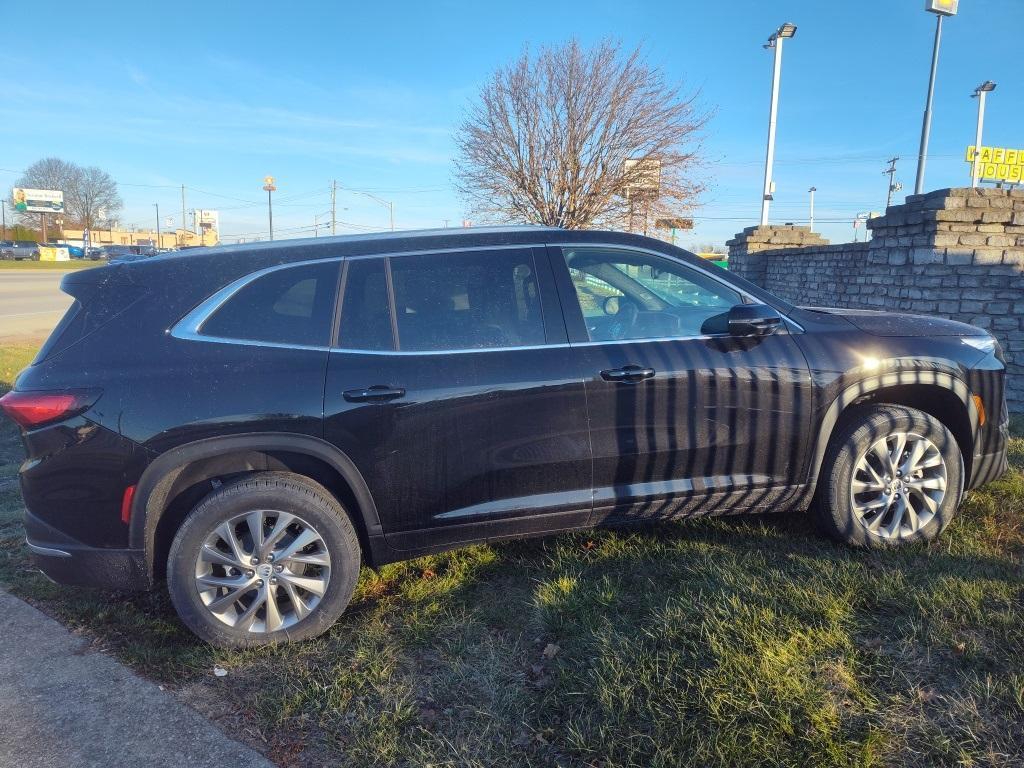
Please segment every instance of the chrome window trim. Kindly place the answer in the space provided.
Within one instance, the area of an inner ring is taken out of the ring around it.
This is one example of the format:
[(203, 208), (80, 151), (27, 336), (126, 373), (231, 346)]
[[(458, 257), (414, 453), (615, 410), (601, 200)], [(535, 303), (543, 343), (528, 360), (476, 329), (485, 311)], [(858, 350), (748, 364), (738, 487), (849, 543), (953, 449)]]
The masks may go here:
[[(277, 271), (316, 264), (375, 258), (388, 258), (439, 253), (498, 250), (521, 250), (547, 247), (568, 248), (597, 248), (621, 251), (634, 251), (669, 260), (696, 271), (738, 293), (757, 305), (765, 303), (740, 288), (701, 268), (659, 251), (637, 246), (595, 242), (591, 243), (521, 244), (450, 248), (349, 255), (311, 259), (274, 265), (257, 270), (238, 278), (208, 297), (164, 332), (168, 335), (183, 340), (270, 348), (353, 354), (404, 356), (415, 355), (440, 355), (523, 350), (556, 349), (617, 344), (660, 343), (678, 341), (690, 341), (729, 338), (729, 334), (721, 334), (594, 341), (513, 346), (435, 350), (365, 350), (319, 345), (307, 345), (205, 335), (201, 331), (203, 324), (225, 303), (248, 284), (266, 275)], [(804, 331), (802, 326), (780, 311), (784, 321)]]

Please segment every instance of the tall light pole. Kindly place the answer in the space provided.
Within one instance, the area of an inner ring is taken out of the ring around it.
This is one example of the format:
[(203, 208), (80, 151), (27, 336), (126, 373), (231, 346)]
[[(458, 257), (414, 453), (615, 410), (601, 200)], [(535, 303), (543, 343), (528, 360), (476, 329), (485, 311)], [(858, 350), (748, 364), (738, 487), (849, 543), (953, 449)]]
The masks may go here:
[(781, 74), (782, 52), (782, 40), (794, 37), (797, 28), (794, 24), (787, 22), (771, 35), (764, 47), (774, 49), (774, 55), (772, 89), (763, 192), (760, 225), (768, 225), (769, 203), (773, 199), (774, 185), (772, 178), (779, 90)]
[(982, 144), (982, 138), (986, 97), (987, 93), (994, 91), (996, 87), (996, 83), (988, 80), (977, 87), (971, 98), (978, 98), (978, 109), (975, 144), (975, 149), (972, 167), (972, 188), (978, 187), (980, 172), (980, 156)]
[(814, 226), (814, 197), (817, 188), (813, 186), (808, 189), (809, 195), (809, 227), (813, 232)]
[(270, 176), (266, 176), (264, 179), (264, 184), (262, 188), (268, 193), (268, 213), (269, 235), (269, 240), (273, 241), (273, 229), (272, 206), (272, 192), (276, 190), (275, 181), (274, 177)]
[(365, 196), (383, 205), (387, 206), (389, 210), (390, 226), (391, 231), (395, 231), (394, 216), (394, 209), (393, 202), (385, 200), (367, 192), (358, 190), (348, 190), (351, 192)]
[(959, 0), (925, 0), (925, 10), (936, 14), (936, 26), (931, 63), (929, 82), (923, 121), (915, 186), (915, 194), (921, 194), (923, 190), (924, 178), (931, 123), (931, 116), (941, 37), (942, 21), (945, 16), (952, 16), (956, 14)]
[(160, 220), (159, 207), (158, 203), (154, 203), (156, 211), (156, 249), (160, 249), (160, 243), (161, 239), (160, 234)]

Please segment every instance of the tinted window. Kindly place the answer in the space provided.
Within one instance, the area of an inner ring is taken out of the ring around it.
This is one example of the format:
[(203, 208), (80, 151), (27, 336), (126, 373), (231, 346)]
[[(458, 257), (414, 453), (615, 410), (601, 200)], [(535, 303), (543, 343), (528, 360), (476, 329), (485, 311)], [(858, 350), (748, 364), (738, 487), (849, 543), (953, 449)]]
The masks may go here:
[(384, 258), (351, 259), (347, 267), (338, 344), (340, 348), (362, 350), (393, 350), (393, 337)]
[(677, 262), (637, 252), (590, 249), (564, 250), (570, 274), (591, 341), (699, 336), (720, 324), (707, 322), (720, 316), (743, 299), (738, 292), (698, 271)]
[(490, 250), (486, 251), (392, 257), (391, 262), (400, 350), (430, 350), (508, 347), (544, 344), (544, 329), (534, 261), (530, 250)]
[(290, 344), (325, 346), (329, 343), (330, 331), (337, 288), (338, 262), (334, 261), (287, 268), (271, 272), (246, 285), (235, 294), (202, 325), (200, 332), (207, 336)]

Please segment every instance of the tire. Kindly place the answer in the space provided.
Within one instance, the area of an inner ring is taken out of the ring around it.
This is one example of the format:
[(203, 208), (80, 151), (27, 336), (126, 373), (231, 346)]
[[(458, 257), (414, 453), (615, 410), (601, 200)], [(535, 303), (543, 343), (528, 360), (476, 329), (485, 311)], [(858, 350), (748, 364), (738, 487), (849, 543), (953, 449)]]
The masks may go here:
[[(361, 557), (358, 536), (348, 515), (329, 491), (311, 479), (285, 472), (268, 472), (251, 475), (223, 486), (204, 499), (184, 520), (169, 550), (166, 581), (172, 602), (183, 623), (204, 641), (219, 647), (251, 647), (312, 638), (324, 632), (340, 617), (351, 599), (359, 574)], [(263, 540), (262, 552), (255, 545), (254, 524)]]
[[(894, 405), (860, 406), (843, 422), (831, 441), (822, 466), (815, 506), (819, 527), (833, 539), (855, 546), (881, 549), (935, 539), (953, 519), (962, 497), (964, 469), (960, 448), (950, 430), (933, 416), (909, 407)], [(892, 462), (902, 436), (904, 446), (899, 458)]]

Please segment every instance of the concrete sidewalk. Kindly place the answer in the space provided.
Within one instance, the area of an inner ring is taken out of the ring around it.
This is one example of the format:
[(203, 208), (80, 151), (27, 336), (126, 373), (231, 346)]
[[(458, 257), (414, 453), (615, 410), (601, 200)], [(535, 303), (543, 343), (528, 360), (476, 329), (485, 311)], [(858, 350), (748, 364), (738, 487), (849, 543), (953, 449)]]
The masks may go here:
[(105, 655), (89, 651), (87, 642), (72, 635), (60, 624), (0, 588), (0, 768), (37, 768), (99, 766), (110, 768), (143, 766), (272, 768), (272, 764), (250, 748), (228, 738), (201, 715)]

